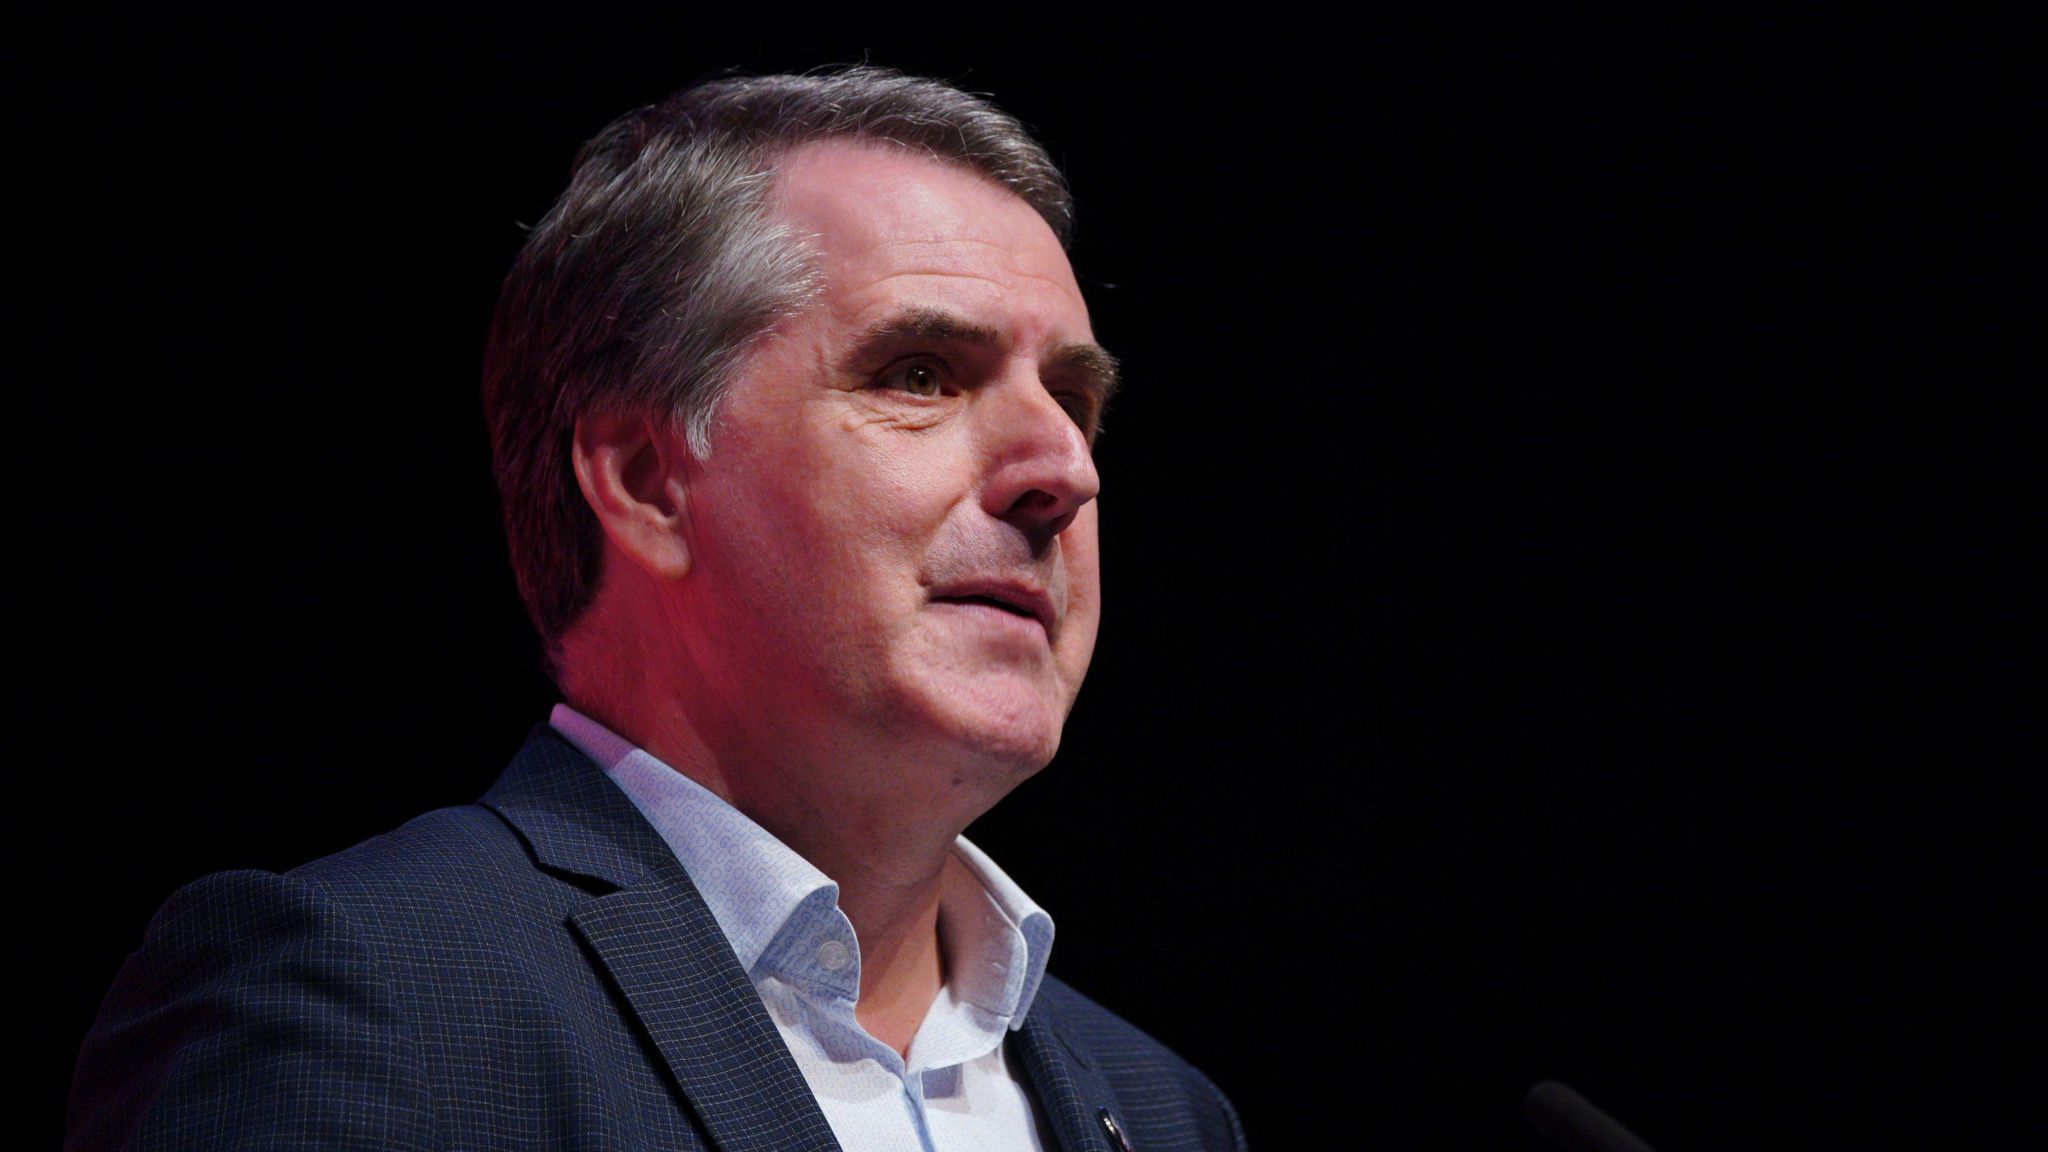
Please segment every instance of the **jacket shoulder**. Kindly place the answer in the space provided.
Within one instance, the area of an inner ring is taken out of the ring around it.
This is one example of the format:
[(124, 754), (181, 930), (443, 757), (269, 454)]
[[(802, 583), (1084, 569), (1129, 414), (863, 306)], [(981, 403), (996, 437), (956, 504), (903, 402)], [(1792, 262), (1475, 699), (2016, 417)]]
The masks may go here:
[(526, 991), (554, 953), (565, 950), (558, 924), (576, 889), (535, 869), (522, 839), (488, 808), (470, 805), (428, 812), (399, 828), (282, 874), (241, 870), (208, 875), (179, 888), (152, 918), (140, 946), (118, 973), (84, 1042), (73, 1078), (66, 1148), (294, 1146), (404, 1148), (426, 1139), (435, 1124), (430, 1082), (452, 1009), (432, 1011), (437, 1004), (503, 1003)]
[[(395, 830), (292, 870), (286, 877), (315, 889), (354, 924), (367, 948), (379, 957), (385, 977), (403, 1000), (445, 1003), (450, 995), (508, 1008), (507, 997), (515, 994), (538, 1005), (560, 989), (558, 979), (582, 971), (583, 961), (564, 925), (592, 891), (537, 864), (524, 838), (488, 807), (476, 804), (427, 812)], [(420, 1025), (429, 1027), (443, 1019), (421, 1002)]]
[(110, 1148), (265, 1147), (405, 1148), (420, 1145), (429, 1124), (420, 1056), (375, 953), (349, 915), (310, 886), (287, 876), (252, 871), (211, 874), (175, 892), (153, 919), (141, 947), (122, 968), (81, 1048), (70, 1099), (66, 1149)]
[(430, 811), (389, 832), (292, 869), (287, 875), (317, 888), (373, 921), (397, 905), (429, 904), (530, 883), (534, 867), (523, 841), (496, 813), (475, 803)]

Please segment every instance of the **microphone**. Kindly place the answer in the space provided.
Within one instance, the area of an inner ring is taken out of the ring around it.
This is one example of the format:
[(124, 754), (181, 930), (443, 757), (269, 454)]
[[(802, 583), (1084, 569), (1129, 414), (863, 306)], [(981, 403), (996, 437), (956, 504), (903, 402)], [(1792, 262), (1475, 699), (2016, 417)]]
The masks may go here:
[(1525, 1109), (1531, 1124), (1539, 1133), (1572, 1152), (1652, 1152), (1649, 1146), (1571, 1088), (1559, 1082), (1546, 1080), (1533, 1085), (1525, 1099)]

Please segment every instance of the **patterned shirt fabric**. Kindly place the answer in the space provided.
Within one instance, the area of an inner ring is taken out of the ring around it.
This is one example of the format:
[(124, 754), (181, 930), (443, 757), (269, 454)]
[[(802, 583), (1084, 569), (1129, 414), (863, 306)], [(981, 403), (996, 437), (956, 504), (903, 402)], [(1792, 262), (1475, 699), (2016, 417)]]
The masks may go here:
[(1034, 1152), (1058, 1146), (1021, 1075), (1005, 1055), (1005, 1033), (1021, 1027), (1043, 977), (1053, 937), (1052, 919), (964, 836), (953, 847), (964, 868), (948, 870), (938, 913), (948, 979), (911, 1043), (907, 1058), (870, 1035), (856, 1020), (861, 954), (851, 923), (837, 905), (837, 884), (741, 812), (695, 781), (566, 704), (555, 706), (549, 724), (604, 769), (674, 851), (746, 970), (837, 1138), (848, 1152), (918, 1148), (928, 1152)]

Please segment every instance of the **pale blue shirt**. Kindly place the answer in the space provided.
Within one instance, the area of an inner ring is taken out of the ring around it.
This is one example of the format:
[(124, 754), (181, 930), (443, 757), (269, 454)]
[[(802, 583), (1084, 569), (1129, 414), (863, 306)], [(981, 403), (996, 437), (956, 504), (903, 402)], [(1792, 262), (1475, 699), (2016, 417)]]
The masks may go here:
[(745, 815), (685, 775), (565, 704), (555, 706), (550, 725), (606, 770), (669, 845), (699, 891), (766, 1006), (835, 1135), (848, 1152), (919, 1149), (929, 1152), (1035, 1152), (1058, 1145), (1021, 1074), (1010, 1066), (1001, 1040), (1022, 1023), (1043, 976), (1054, 932), (1051, 918), (966, 838), (956, 838), (953, 850), (965, 869), (948, 869), (938, 914), (948, 979), (904, 1056), (868, 1034), (856, 1019), (861, 955), (851, 923), (837, 905), (837, 884)]

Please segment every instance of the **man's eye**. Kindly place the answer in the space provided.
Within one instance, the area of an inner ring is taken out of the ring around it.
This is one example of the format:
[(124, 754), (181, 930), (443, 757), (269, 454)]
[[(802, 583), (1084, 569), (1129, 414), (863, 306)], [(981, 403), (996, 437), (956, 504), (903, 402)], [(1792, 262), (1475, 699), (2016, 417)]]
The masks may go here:
[(1088, 397), (1076, 395), (1064, 394), (1057, 397), (1058, 401), (1074, 422), (1089, 439), (1093, 438), (1097, 421), (1095, 403)]
[(883, 377), (883, 383), (887, 386), (899, 389), (916, 396), (927, 397), (939, 395), (942, 389), (941, 374), (935, 366), (925, 363), (910, 363), (893, 368)]

